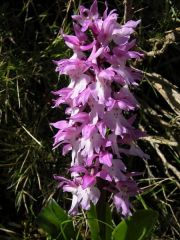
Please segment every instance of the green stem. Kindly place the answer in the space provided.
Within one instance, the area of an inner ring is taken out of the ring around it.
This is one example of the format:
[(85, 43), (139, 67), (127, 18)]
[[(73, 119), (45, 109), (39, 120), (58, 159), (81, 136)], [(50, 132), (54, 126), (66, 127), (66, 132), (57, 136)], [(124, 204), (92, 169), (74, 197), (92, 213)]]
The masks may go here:
[(99, 178), (98, 184), (98, 188), (101, 189), (101, 195), (96, 207), (97, 211), (97, 216), (98, 220), (100, 220), (99, 224), (100, 230), (100, 235), (102, 239), (105, 239), (106, 229), (104, 223), (103, 225), (103, 221), (105, 224), (106, 220), (106, 200), (107, 202), (106, 195), (106, 191), (104, 190), (103, 189), (104, 184), (103, 183), (104, 181), (100, 179)]

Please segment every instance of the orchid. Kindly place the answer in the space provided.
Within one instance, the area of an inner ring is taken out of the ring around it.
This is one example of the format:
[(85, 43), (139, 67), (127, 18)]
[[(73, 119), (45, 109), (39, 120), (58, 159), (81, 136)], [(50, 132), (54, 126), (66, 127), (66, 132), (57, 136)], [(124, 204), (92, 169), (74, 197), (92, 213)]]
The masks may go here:
[[(125, 216), (131, 215), (131, 204), (129, 198), (135, 196), (139, 190), (133, 177), (136, 173), (129, 173), (125, 165), (124, 155), (128, 155), (138, 156), (142, 158), (150, 157), (142, 151), (137, 145), (135, 141), (139, 138), (144, 136), (145, 134), (133, 126), (135, 119), (133, 112), (140, 106), (131, 92), (131, 87), (138, 87), (138, 82), (141, 78), (141, 73), (136, 69), (132, 68), (129, 61), (140, 58), (144, 55), (134, 50), (135, 40), (132, 40), (132, 35), (140, 22), (131, 20), (123, 25), (118, 23), (118, 15), (114, 9), (108, 13), (107, 4), (102, 18), (98, 12), (98, 7), (97, 0), (94, 1), (90, 9), (80, 6), (80, 14), (72, 16), (75, 35), (67, 35), (62, 33), (65, 43), (73, 51), (72, 58), (55, 61), (56, 67), (56, 72), (69, 76), (70, 82), (68, 86), (53, 93), (56, 97), (54, 101), (54, 107), (58, 107), (62, 104), (68, 106), (65, 112), (67, 116), (66, 120), (62, 120), (51, 124), (58, 130), (54, 138), (54, 148), (63, 145), (63, 155), (71, 152), (72, 161), (70, 170), (71, 176), (71, 180), (58, 176), (55, 177), (63, 191), (72, 193), (72, 204), (68, 214), (77, 215), (80, 207), (87, 211), (90, 207), (91, 203), (96, 204), (100, 198), (102, 189), (106, 191), (108, 196), (113, 195), (113, 202), (118, 212)], [(99, 186), (102, 179), (104, 185)]]

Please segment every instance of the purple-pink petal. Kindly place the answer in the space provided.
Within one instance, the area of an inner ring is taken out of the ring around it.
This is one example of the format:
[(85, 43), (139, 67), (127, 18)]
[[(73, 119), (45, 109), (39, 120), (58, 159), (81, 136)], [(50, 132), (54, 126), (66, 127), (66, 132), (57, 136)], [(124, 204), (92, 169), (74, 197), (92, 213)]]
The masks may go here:
[(91, 186), (95, 184), (96, 181), (95, 176), (85, 175), (84, 174), (82, 188), (84, 189)]
[(99, 156), (99, 162), (102, 164), (104, 164), (108, 166), (109, 167), (113, 166), (112, 165), (112, 161), (113, 155), (111, 153), (107, 152), (101, 152)]

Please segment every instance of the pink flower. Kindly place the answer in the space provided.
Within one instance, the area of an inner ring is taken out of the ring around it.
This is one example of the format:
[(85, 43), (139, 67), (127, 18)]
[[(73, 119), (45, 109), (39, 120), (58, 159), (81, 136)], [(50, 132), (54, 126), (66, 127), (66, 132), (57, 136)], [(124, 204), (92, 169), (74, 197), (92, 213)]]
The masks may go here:
[(74, 15), (72, 16), (73, 20), (75, 20), (82, 26), (81, 31), (84, 32), (89, 28), (93, 28), (94, 19), (95, 20), (97, 20), (99, 15), (98, 12), (97, 0), (95, 0), (92, 5), (90, 9), (90, 10), (85, 8), (84, 6), (80, 6), (80, 15)]
[(128, 21), (125, 25), (121, 25), (117, 23), (115, 28), (113, 29), (112, 36), (114, 42), (119, 45), (123, 45), (127, 44), (130, 38), (130, 36), (134, 31), (134, 30), (141, 21), (140, 20), (136, 21), (133, 21), (132, 20)]
[[(138, 174), (129, 172), (123, 161), (124, 154), (145, 158), (149, 157), (134, 142), (145, 134), (133, 126), (136, 117), (131, 112), (140, 106), (130, 90), (131, 85), (138, 86), (138, 82), (141, 78), (141, 72), (131, 67), (129, 61), (140, 58), (144, 55), (132, 49), (135, 45), (135, 40), (132, 40), (132, 35), (140, 21), (128, 21), (125, 25), (120, 25), (117, 21), (118, 15), (114, 9), (108, 15), (108, 8), (105, 2), (105, 10), (102, 17), (99, 15), (98, 10), (97, 0), (95, 0), (89, 10), (81, 5), (79, 14), (72, 16), (75, 35), (69, 35), (62, 33), (65, 43), (73, 51), (72, 56), (68, 59), (62, 59), (58, 61), (53, 61), (56, 65), (56, 73), (67, 75), (70, 79), (69, 85), (63, 89), (53, 92), (55, 96), (54, 107), (58, 107), (63, 103), (66, 107), (65, 114), (67, 115), (66, 119), (50, 124), (58, 130), (54, 137), (54, 149), (62, 144), (62, 151), (63, 155), (71, 152), (71, 161), (70, 174), (72, 181), (59, 176), (54, 176), (63, 190), (72, 194), (72, 203), (69, 213), (73, 215), (77, 214), (80, 207), (87, 211), (90, 207), (91, 203), (96, 204), (100, 197), (101, 190), (103, 189), (113, 194), (113, 201), (117, 211), (126, 216), (131, 214), (131, 205), (129, 199), (137, 194), (138, 190), (136, 183), (132, 178)], [(100, 178), (103, 183), (102, 189), (99, 189)]]
[(77, 180), (71, 181), (64, 181), (63, 190), (64, 192), (68, 192), (72, 193), (73, 197), (72, 198), (72, 204), (68, 214), (75, 215), (78, 213), (78, 207), (81, 206), (84, 210), (88, 210), (90, 207), (91, 201), (94, 205), (95, 204), (98, 202), (100, 195), (100, 191), (94, 186), (93, 185), (84, 189), (81, 184), (82, 183), (82, 179), (80, 178), (75, 179)]
[(131, 126), (128, 122), (123, 115), (121, 110), (120, 109), (116, 107), (111, 110), (106, 112), (104, 115), (104, 122), (108, 128), (112, 130), (115, 134), (116, 135), (120, 135), (123, 139), (123, 135), (128, 133), (129, 128), (131, 128)]
[(114, 14), (114, 10), (109, 13), (109, 14), (104, 20), (101, 27), (100, 31), (98, 35), (98, 40), (102, 45), (106, 45), (111, 41), (113, 32), (114, 32), (114, 29), (117, 23), (117, 18), (118, 16), (115, 12)]
[(115, 194), (113, 199), (114, 205), (115, 205), (118, 212), (122, 212), (122, 215), (126, 216), (131, 215), (130, 207), (131, 207), (128, 197), (124, 192), (124, 194), (121, 192), (119, 192)]
[(131, 180), (126, 180), (128, 181), (120, 181), (116, 183), (116, 187), (118, 192), (114, 195), (114, 199), (113, 200), (115, 205), (118, 212), (123, 212), (121, 213), (125, 216), (131, 215), (131, 210), (132, 206), (129, 200), (129, 197), (136, 195), (138, 192), (138, 188), (135, 182)]

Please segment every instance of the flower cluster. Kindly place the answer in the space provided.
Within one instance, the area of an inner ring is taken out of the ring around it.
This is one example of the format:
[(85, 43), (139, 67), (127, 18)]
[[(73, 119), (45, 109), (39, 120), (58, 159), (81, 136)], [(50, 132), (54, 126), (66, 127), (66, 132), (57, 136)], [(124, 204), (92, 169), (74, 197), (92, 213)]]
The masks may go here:
[(61, 33), (67, 46), (72, 49), (74, 55), (69, 59), (63, 59), (54, 62), (57, 64), (56, 70), (60, 75), (64, 74), (70, 77), (70, 82), (68, 86), (52, 93), (57, 97), (53, 104), (57, 107), (62, 104), (68, 106), (65, 112), (67, 116), (66, 120), (62, 120), (52, 124), (58, 131), (54, 137), (54, 148), (63, 145), (63, 156), (71, 150), (72, 156), (72, 160), (70, 169), (71, 177), (71, 181), (61, 176), (55, 176), (55, 179), (59, 181), (59, 185), (65, 192), (69, 192), (73, 194), (71, 207), (69, 214), (77, 214), (79, 206), (88, 211), (91, 203), (96, 204), (100, 197), (102, 188), (113, 196), (113, 201), (117, 211), (121, 212), (124, 216), (131, 214), (131, 205), (129, 201), (129, 197), (137, 195), (138, 189), (137, 185), (132, 176), (137, 174), (133, 172), (129, 173), (122, 159), (125, 155), (132, 155), (144, 158), (149, 158), (135, 143), (137, 139), (144, 136), (144, 133), (136, 129), (133, 125), (136, 116), (131, 113), (138, 107), (138, 103), (129, 89), (133, 86), (137, 86), (141, 76), (140, 72), (136, 69), (130, 67), (127, 61), (131, 59), (138, 59), (143, 56), (138, 52), (131, 50), (135, 45), (135, 41), (131, 36), (135, 30), (140, 21), (128, 21), (126, 24), (122, 25), (117, 22), (118, 16), (115, 10), (108, 12), (107, 4), (102, 18), (98, 12), (97, 0), (95, 0), (89, 10), (81, 5), (79, 15), (72, 15), (75, 35), (68, 35)]

